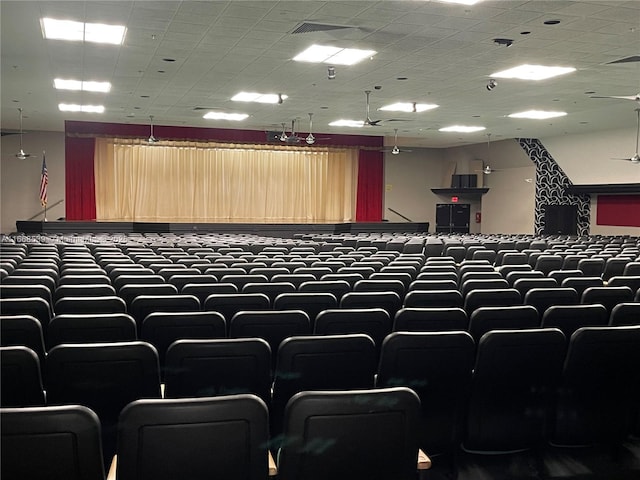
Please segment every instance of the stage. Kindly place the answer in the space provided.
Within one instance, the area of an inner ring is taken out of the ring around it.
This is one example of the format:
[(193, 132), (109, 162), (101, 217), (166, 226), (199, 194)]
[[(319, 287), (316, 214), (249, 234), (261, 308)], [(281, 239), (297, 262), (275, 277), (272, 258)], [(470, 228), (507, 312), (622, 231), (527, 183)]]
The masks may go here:
[(105, 233), (192, 233), (251, 234), (265, 236), (285, 238), (293, 238), (295, 234), (315, 234), (322, 235), (372, 233), (405, 233), (410, 234), (427, 233), (429, 228), (429, 222), (358, 222), (336, 223), (186, 223), (152, 222), (129, 222), (115, 221), (111, 222), (91, 221), (16, 221), (17, 233), (30, 234), (63, 234), (70, 235), (74, 234)]

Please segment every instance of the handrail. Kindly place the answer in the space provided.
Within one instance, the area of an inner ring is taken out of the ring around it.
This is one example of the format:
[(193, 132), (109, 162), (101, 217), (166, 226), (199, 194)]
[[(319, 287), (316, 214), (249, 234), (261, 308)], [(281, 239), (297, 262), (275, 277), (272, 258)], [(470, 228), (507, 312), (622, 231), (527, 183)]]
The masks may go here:
[(60, 199), (59, 201), (50, 206), (49, 205), (25, 221), (30, 221), (41, 215), (46, 213), (47, 210), (52, 208), (58, 205), (63, 202), (64, 202), (64, 199)]
[(408, 222), (412, 222), (414, 221), (407, 217), (393, 209), (389, 207), (388, 206), (388, 210), (394, 213), (404, 219)]

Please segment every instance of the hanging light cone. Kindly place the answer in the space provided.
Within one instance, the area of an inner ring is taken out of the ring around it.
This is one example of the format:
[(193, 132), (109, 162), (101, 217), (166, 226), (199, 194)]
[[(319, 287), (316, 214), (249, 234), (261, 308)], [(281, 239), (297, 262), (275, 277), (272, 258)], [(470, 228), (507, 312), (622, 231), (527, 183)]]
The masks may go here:
[(15, 154), (16, 158), (21, 159), (19, 160), (24, 160), (27, 158), (31, 157), (31, 154), (27, 153), (24, 152), (23, 145), (23, 112), (22, 108), (18, 108), (19, 113), (20, 127), (20, 147), (19, 152)]

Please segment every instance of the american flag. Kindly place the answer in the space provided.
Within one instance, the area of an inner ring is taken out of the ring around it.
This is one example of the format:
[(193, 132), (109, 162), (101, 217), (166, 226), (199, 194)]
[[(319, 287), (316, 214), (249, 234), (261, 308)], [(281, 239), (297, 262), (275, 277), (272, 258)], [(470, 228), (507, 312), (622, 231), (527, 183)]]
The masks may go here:
[(44, 208), (47, 204), (47, 198), (48, 178), (48, 174), (45, 156), (43, 152), (43, 158), (41, 174), (41, 179), (39, 192), (39, 196), (41, 204)]

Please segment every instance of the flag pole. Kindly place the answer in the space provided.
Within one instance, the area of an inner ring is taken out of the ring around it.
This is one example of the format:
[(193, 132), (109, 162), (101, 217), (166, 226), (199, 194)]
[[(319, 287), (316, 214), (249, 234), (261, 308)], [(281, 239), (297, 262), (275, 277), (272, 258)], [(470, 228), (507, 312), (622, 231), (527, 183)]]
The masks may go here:
[[(44, 215), (43, 222), (47, 222), (47, 208), (48, 200), (46, 197), (47, 192), (46, 191), (47, 186), (45, 183), (44, 204)], [(46, 168), (46, 159), (45, 161), (46, 155), (45, 150), (43, 150), (43, 169), (45, 168)], [(46, 174), (45, 173), (44, 170), (43, 170), (42, 175)], [(48, 183), (48, 178), (47, 181)]]

